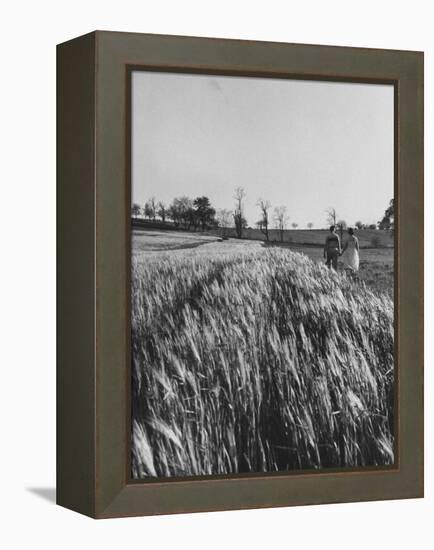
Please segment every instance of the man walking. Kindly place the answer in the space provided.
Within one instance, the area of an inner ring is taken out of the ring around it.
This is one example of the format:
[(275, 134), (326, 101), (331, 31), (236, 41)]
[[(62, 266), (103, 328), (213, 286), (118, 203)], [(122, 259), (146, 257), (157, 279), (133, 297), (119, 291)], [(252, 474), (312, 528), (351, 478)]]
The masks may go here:
[(328, 268), (333, 267), (334, 270), (337, 270), (338, 258), (341, 253), (341, 246), (340, 239), (338, 235), (335, 231), (335, 227), (333, 224), (330, 228), (330, 232), (327, 236), (325, 241), (324, 252), (324, 257), (326, 260), (326, 264)]

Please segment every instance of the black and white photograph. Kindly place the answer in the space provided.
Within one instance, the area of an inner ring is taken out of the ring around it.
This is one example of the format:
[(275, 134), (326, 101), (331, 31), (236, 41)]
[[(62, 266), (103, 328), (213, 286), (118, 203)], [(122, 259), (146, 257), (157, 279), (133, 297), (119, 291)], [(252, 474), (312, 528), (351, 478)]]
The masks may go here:
[(130, 140), (131, 144), (131, 479), (271, 473), (393, 466), (396, 460), (396, 424), (394, 320), (395, 197), (394, 168), (394, 86), (387, 84), (161, 72), (137, 69), (131, 72)]

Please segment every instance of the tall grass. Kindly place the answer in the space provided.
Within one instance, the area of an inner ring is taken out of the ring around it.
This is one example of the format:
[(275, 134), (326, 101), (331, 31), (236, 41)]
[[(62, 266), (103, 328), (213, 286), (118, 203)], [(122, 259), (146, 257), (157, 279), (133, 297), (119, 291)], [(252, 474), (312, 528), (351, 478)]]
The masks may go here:
[(264, 250), (213, 257), (190, 254), (173, 257), (163, 255), (133, 266), (132, 283), (132, 475), (137, 478), (148, 476), (176, 476), (391, 464), (393, 460), (393, 303), (387, 295), (376, 295), (362, 284), (358, 285), (299, 254), (279, 249)]

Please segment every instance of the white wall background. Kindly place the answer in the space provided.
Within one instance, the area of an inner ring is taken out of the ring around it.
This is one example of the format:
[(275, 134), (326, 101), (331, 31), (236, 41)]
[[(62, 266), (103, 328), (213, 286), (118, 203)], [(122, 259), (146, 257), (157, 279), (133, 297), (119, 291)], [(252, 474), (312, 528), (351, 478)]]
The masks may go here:
[[(217, 1), (77, 0), (71, 1), (29, 0), (3, 4), (0, 26), (1, 55), (0, 120), (1, 159), (0, 244), (1, 380), (0, 389), (1, 444), (0, 535), (4, 548), (112, 548), (125, 547), (193, 549), (286, 548), (381, 549), (433, 548), (433, 486), (433, 291), (433, 167), (433, 65), (434, 45), (430, 2), (421, 0), (388, 2), (384, 0), (344, 1), (255, 1), (221, 0)], [(131, 31), (383, 48), (424, 50), (426, 55), (426, 268), (426, 499), (418, 500), (292, 508), (101, 521), (96, 522), (55, 506), (51, 500), (55, 481), (55, 44), (95, 29)], [(21, 218), (31, 219), (31, 223), (16, 222)]]

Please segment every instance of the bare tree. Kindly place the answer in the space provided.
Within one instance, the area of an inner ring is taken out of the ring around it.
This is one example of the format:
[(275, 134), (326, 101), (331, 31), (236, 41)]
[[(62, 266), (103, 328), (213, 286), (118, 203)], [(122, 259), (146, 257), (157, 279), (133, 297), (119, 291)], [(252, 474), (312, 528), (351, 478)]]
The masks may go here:
[(257, 205), (260, 209), (261, 213), (261, 219), (259, 223), (261, 230), (265, 236), (267, 243), (269, 240), (269, 216), (268, 212), (271, 206), (270, 202), (259, 197)]
[(347, 227), (347, 222), (344, 220), (342, 219), (337, 222), (336, 226), (338, 230), (340, 235), (341, 243), (343, 242), (343, 236), (344, 230), (346, 230), (348, 226)]
[(149, 219), (151, 219), (153, 216), (153, 211), (149, 201), (147, 201), (144, 206), (143, 210), (143, 214)]
[(335, 226), (335, 228), (339, 231), (341, 240), (342, 243), (343, 235), (343, 231), (347, 228), (347, 224), (345, 220), (340, 219), (342, 220), (337, 221), (337, 213), (335, 209), (336, 208), (331, 207), (326, 210), (327, 217), (327, 221), (330, 226)]
[(296, 229), (298, 227), (298, 223), (294, 222), (291, 224), (294, 229)]
[(146, 217), (155, 221), (157, 213), (157, 205), (155, 197), (151, 197), (146, 203), (144, 207), (143, 211)]
[(284, 231), (289, 218), (287, 214), (287, 207), (283, 205), (274, 208), (274, 218), (276, 229), (278, 229), (280, 234), (280, 241), (283, 242), (284, 238)]
[(161, 219), (163, 223), (165, 223), (167, 215), (167, 209), (164, 203), (160, 201), (158, 204), (158, 215)]
[(311, 229), (312, 229), (314, 224), (311, 222), (310, 221), (307, 225), (308, 228)]
[(216, 218), (219, 226), (223, 229), (223, 235), (226, 235), (227, 231), (227, 228), (229, 228), (231, 224), (232, 216), (232, 212), (226, 209), (219, 209), (216, 214)]
[(234, 195), (235, 203), (235, 209), (233, 215), (237, 237), (242, 238), (243, 229), (245, 225), (245, 219), (243, 213), (243, 209), (244, 207), (243, 202), (246, 195), (244, 188), (240, 187), (236, 187)]
[(150, 209), (152, 213), (152, 217), (153, 221), (155, 221), (157, 213), (157, 203), (155, 197), (151, 197), (149, 200), (149, 203)]
[(327, 218), (327, 223), (330, 225), (335, 225), (336, 227), (337, 219), (337, 214), (335, 208), (331, 207), (326, 210)]

